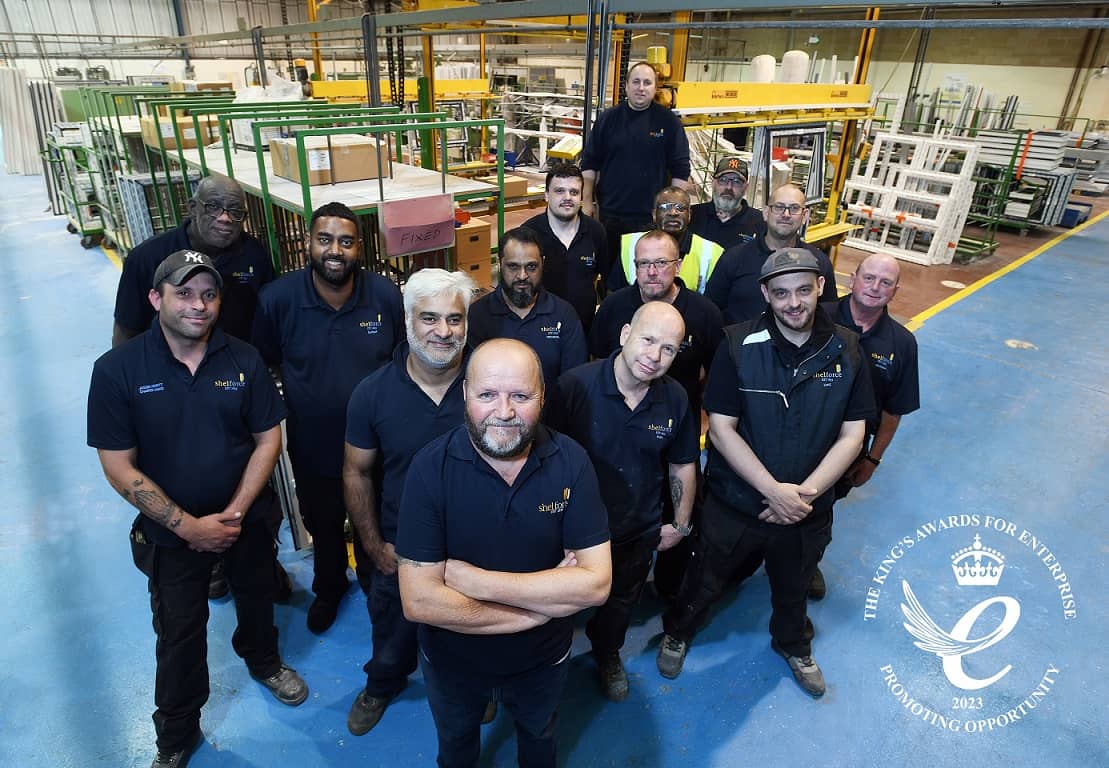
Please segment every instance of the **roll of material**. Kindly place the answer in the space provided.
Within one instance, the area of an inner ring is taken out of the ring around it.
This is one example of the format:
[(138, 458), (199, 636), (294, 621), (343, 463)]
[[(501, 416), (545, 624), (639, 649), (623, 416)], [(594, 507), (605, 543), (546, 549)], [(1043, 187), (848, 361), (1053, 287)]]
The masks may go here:
[(751, 72), (750, 81), (761, 83), (769, 83), (774, 81), (776, 62), (775, 56), (764, 54), (753, 57), (751, 61)]
[(652, 65), (659, 64), (665, 64), (667, 61), (667, 50), (665, 46), (652, 46), (647, 49), (646, 61)]
[(807, 52), (798, 50), (794, 50), (784, 53), (779, 81), (785, 83), (805, 83), (809, 69), (809, 56)]

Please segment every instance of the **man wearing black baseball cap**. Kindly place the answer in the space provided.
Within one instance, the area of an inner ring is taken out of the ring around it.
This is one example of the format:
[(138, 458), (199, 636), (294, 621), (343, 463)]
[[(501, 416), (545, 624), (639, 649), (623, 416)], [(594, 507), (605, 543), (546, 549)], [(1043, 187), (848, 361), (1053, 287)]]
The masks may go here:
[(712, 181), (712, 200), (692, 206), (689, 228), (694, 234), (717, 243), (725, 250), (744, 243), (765, 231), (765, 221), (758, 210), (750, 207), (744, 197), (746, 193), (749, 179), (747, 162), (740, 157), (732, 155), (721, 158), (716, 164)]
[(215, 327), (221, 304), (222, 277), (207, 255), (191, 250), (178, 250), (156, 267), (148, 298), (156, 313), (149, 330), (113, 348), (95, 363), (89, 391), (87, 442), (96, 449), (108, 483), (139, 512), (131, 527), (130, 542), (134, 563), (147, 578), (157, 642), (154, 721), (158, 752), (152, 766), (184, 766), (201, 741), (200, 714), (209, 694), (207, 659), (208, 584), (213, 562), (223, 556), (238, 621), (231, 643), (253, 677), (284, 705), (300, 705), (308, 696), (308, 687), (297, 672), (284, 664), (278, 650), (273, 605), (276, 583), (270, 520), (278, 502), (268, 483), (282, 447), (280, 423), (287, 412), (265, 365), (255, 348)]
[(825, 692), (824, 678), (811, 653), (811, 638), (806, 631), (808, 585), (830, 535), (834, 485), (857, 456), (874, 403), (870, 377), (856, 334), (834, 324), (817, 305), (824, 281), (817, 258), (805, 248), (783, 248), (769, 255), (760, 269), (761, 290), (769, 309), (753, 320), (727, 327), (706, 382), (704, 406), (709, 415), (710, 438), (700, 539), (675, 606), (663, 616), (665, 634), (656, 660), (661, 674), (672, 679), (679, 674), (692, 636), (726, 588), (764, 562), (771, 590), (772, 613), (770, 627), (772, 649), (785, 658), (799, 686), (816, 698)]

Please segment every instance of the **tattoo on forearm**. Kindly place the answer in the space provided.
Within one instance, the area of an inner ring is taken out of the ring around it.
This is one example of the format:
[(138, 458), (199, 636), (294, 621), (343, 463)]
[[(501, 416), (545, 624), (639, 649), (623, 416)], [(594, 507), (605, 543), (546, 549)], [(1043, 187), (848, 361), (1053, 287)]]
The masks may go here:
[(679, 477), (671, 476), (670, 479), (672, 501), (675, 509), (677, 509), (681, 502), (684, 492), (684, 487)]
[(175, 504), (156, 491), (140, 490), (134, 492), (134, 502), (143, 514), (164, 525), (168, 524), (177, 508)]

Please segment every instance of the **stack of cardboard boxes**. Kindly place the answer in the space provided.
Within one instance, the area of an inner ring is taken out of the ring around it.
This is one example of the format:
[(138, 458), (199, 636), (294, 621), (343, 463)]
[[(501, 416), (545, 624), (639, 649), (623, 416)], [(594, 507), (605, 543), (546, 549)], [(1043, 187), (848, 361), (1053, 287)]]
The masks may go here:
[[(337, 183), (392, 177), (392, 160), (389, 149), (389, 144), (382, 142), (378, 151), (379, 141), (365, 136), (343, 134), (331, 136), (308, 136), (304, 138), (309, 185)], [(274, 175), (300, 183), (296, 138), (277, 138), (270, 140), (269, 145)]]
[(492, 286), (491, 259), (491, 221), (481, 218), (475, 217), (455, 229), (454, 269), (465, 272), (475, 281), (480, 289), (484, 291)]

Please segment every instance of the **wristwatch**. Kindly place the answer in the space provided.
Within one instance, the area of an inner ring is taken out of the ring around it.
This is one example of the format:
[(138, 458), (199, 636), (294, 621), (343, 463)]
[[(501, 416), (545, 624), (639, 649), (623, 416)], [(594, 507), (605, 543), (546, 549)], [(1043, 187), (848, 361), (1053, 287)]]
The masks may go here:
[(873, 457), (868, 451), (864, 456), (865, 459), (872, 463), (876, 467), (880, 465), (881, 459)]
[(679, 525), (675, 520), (671, 525), (675, 528), (682, 537), (688, 537), (692, 533), (693, 529), (692, 523), (687, 526), (683, 526)]

